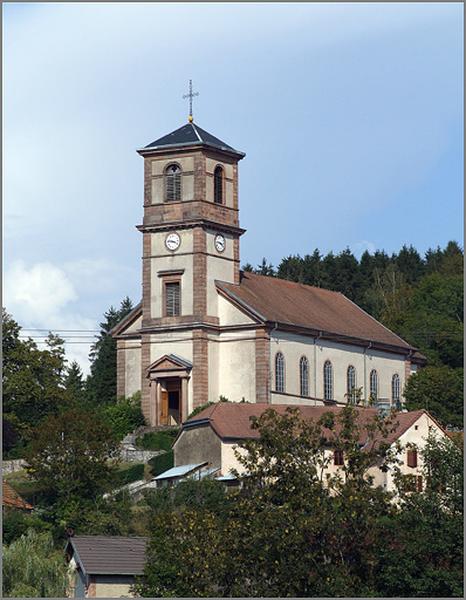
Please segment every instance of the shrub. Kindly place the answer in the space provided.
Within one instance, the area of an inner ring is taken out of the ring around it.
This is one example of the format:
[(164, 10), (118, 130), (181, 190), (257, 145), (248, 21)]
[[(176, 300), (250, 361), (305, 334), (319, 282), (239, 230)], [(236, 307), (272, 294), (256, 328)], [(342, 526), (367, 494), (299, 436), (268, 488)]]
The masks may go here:
[(174, 466), (174, 455), (173, 450), (164, 453), (153, 458), (148, 461), (151, 467), (152, 475), (155, 477), (166, 471)]
[(138, 427), (145, 424), (145, 420), (140, 408), (140, 391), (129, 398), (123, 398), (118, 400), (116, 404), (109, 405), (103, 408), (104, 419), (108, 422), (118, 440), (121, 440), (126, 435)]
[(144, 473), (144, 464), (135, 463), (137, 464), (132, 464), (120, 470), (116, 474), (116, 485), (122, 486), (135, 481), (143, 479)]
[(173, 429), (147, 433), (143, 436), (136, 439), (136, 447), (146, 450), (162, 450), (169, 451), (171, 448), (179, 430), (177, 427)]

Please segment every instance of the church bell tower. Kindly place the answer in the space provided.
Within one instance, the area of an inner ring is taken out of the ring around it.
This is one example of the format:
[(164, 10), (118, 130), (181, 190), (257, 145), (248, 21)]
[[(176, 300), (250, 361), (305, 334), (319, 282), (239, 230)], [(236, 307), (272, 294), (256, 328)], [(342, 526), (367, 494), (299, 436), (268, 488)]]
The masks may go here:
[(191, 118), (187, 124), (137, 151), (144, 159), (144, 215), (142, 224), (137, 227), (143, 236), (141, 363), (142, 408), (149, 422), (154, 425), (170, 424), (170, 413), (176, 422), (184, 420), (195, 407), (209, 400), (209, 340), (219, 323), (218, 295), (214, 285), (216, 280), (239, 284), (239, 239), (244, 231), (239, 225), (238, 192), (238, 163), (245, 155), (199, 127)]

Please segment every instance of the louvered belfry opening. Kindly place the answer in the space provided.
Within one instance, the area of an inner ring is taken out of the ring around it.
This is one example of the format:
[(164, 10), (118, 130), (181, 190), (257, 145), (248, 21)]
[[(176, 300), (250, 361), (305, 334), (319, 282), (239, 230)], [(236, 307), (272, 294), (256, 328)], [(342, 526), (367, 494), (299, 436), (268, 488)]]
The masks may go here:
[(223, 204), (223, 170), (220, 166), (216, 166), (214, 173), (214, 202), (219, 204)]
[(165, 198), (167, 202), (174, 201), (181, 201), (181, 169), (177, 164), (172, 164), (167, 167), (165, 174)]
[(180, 316), (180, 282), (165, 282), (165, 309), (166, 316)]

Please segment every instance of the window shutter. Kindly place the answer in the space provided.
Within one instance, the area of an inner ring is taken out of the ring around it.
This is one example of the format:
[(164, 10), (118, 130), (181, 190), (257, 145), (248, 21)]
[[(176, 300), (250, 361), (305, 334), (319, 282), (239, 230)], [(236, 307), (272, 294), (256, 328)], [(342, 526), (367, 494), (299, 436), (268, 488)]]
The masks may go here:
[(411, 449), (407, 451), (407, 466), (413, 468), (417, 467), (417, 450), (413, 449)]
[(219, 204), (223, 204), (223, 172), (222, 168), (218, 166), (215, 170), (214, 175), (214, 202)]
[(421, 476), (417, 476), (416, 485), (416, 489), (418, 492), (422, 492), (423, 490), (423, 477)]
[(165, 284), (166, 315), (169, 316), (178, 316), (180, 313), (180, 286), (179, 282), (171, 282)]
[(345, 465), (344, 464), (344, 460), (343, 451), (341, 450), (335, 450), (334, 453), (334, 465), (339, 466)]

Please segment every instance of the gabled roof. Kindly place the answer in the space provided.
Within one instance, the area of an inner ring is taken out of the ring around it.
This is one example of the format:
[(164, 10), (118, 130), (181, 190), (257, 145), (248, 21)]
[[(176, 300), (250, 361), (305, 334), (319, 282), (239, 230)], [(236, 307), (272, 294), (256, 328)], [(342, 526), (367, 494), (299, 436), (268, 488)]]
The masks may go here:
[(67, 550), (72, 549), (75, 559), (85, 574), (128, 575), (142, 575), (144, 570), (145, 554), (147, 538), (143, 537), (101, 536), (83, 536), (70, 537), (67, 544)]
[[(327, 406), (303, 406), (280, 404), (219, 402), (206, 408), (183, 424), (183, 430), (209, 424), (218, 436), (223, 440), (236, 440), (255, 439), (259, 438), (259, 431), (251, 429), (251, 417), (259, 417), (266, 409), (272, 409), (281, 415), (285, 414), (287, 408), (297, 408), (303, 419), (317, 421), (323, 414), (328, 413), (338, 414), (343, 407)], [(395, 420), (398, 424), (395, 430), (387, 436), (386, 441), (391, 444), (397, 439), (427, 411), (421, 410), (397, 413)], [(376, 408), (355, 407), (358, 413), (358, 423), (363, 429), (365, 425), (370, 423), (379, 412)], [(362, 429), (360, 442), (365, 443), (365, 433)]]
[(416, 350), (397, 335), (388, 329), (346, 297), (342, 293), (273, 277), (259, 275), (248, 272), (241, 272), (240, 284), (216, 281), (217, 289), (234, 303), (260, 320), (283, 327), (300, 328), (350, 343), (357, 340), (401, 351), (407, 354)]
[(185, 125), (168, 134), (161, 137), (139, 150), (139, 153), (143, 154), (152, 151), (188, 146), (199, 146), (208, 147), (236, 155), (242, 159), (246, 154), (235, 149), (218, 138), (209, 133), (192, 122)]
[(157, 369), (164, 370), (176, 369), (183, 368), (181, 369), (191, 370), (193, 366), (192, 362), (177, 355), (172, 353), (173, 354), (164, 355), (152, 363), (147, 367), (146, 371), (149, 372), (153, 371)]
[(4, 480), (2, 482), (2, 502), (3, 506), (21, 509), (26, 510), (32, 510), (33, 506), (27, 502), (13, 489), (9, 483)]
[(125, 330), (128, 327), (134, 323), (142, 314), (142, 300), (120, 321), (111, 329), (109, 333), (113, 336), (121, 335)]

